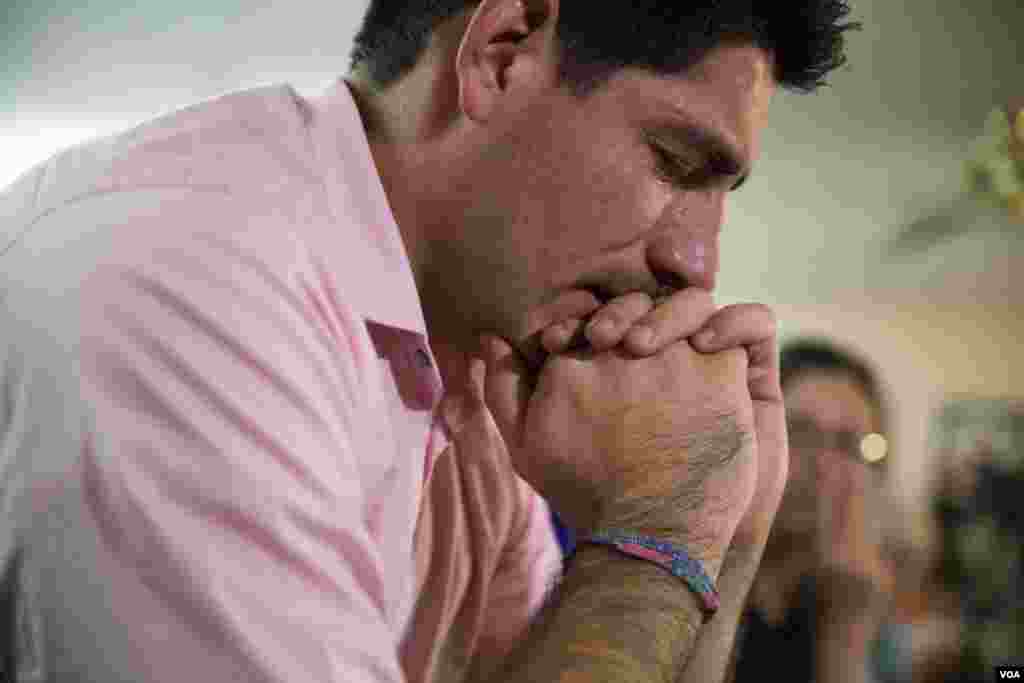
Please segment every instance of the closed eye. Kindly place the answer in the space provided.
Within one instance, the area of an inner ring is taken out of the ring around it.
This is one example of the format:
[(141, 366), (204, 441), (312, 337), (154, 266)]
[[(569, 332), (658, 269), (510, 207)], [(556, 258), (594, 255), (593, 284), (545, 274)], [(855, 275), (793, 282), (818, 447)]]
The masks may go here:
[[(746, 181), (749, 174), (729, 153), (713, 143), (707, 143), (708, 150), (704, 152), (700, 143), (668, 142), (658, 132), (646, 134), (646, 140), (652, 152), (656, 175), (661, 180), (681, 189), (702, 189), (729, 180), (733, 183), (728, 187), (729, 191), (738, 190)], [(672, 140), (671, 135), (667, 139)]]
[(692, 187), (700, 183), (701, 169), (707, 164), (692, 158), (685, 158), (666, 149), (662, 146), (656, 143), (651, 146), (655, 156), (656, 171), (660, 179), (680, 187)]

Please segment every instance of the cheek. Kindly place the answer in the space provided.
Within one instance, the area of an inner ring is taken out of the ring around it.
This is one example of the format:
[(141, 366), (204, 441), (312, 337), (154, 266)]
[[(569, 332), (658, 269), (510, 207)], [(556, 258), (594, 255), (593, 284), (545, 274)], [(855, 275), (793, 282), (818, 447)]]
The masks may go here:
[(549, 225), (552, 233), (547, 236), (561, 254), (573, 255), (570, 260), (575, 261), (612, 247), (621, 248), (648, 233), (656, 226), (671, 200), (671, 195), (660, 183), (652, 182), (648, 169), (620, 160), (597, 157), (590, 166), (580, 169), (572, 186), (563, 186), (560, 193), (553, 197), (553, 219)]
[(539, 224), (543, 243), (550, 246), (550, 251), (572, 261), (612, 244), (624, 244), (654, 225), (671, 198), (664, 185), (652, 181), (650, 161), (644, 157), (631, 133), (612, 126), (601, 126), (585, 120), (575, 120), (572, 125), (566, 124), (548, 129), (535, 137), (523, 151), (523, 163), (517, 165), (517, 178), (511, 179), (510, 187), (528, 185), (520, 200), (526, 219)]
[(702, 238), (717, 237), (725, 217), (726, 193), (718, 191), (709, 191), (693, 190), (681, 194), (670, 210), (666, 212), (665, 220), (671, 222), (672, 226)]

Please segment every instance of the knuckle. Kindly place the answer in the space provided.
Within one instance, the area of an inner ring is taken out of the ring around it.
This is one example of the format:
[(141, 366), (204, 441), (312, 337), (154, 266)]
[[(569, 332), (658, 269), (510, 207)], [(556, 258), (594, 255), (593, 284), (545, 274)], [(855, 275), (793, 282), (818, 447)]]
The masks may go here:
[(634, 318), (645, 314), (653, 308), (653, 302), (649, 296), (643, 292), (634, 292), (623, 296), (613, 302), (606, 308), (614, 313), (618, 316), (629, 318)]
[(763, 304), (755, 304), (757, 313), (764, 323), (766, 328), (769, 329), (773, 332), (777, 329), (778, 321), (775, 311), (770, 306)]
[(740, 365), (746, 366), (748, 358), (746, 349), (739, 347), (733, 347), (724, 350), (721, 352), (725, 361), (731, 368)]
[(709, 291), (691, 287), (681, 291), (669, 299), (667, 305), (654, 308), (649, 317), (661, 320), (677, 319), (688, 321), (709, 317), (715, 310), (714, 299)]
[(710, 291), (691, 287), (684, 291), (692, 304), (708, 309), (714, 309), (714, 300)]
[(564, 332), (561, 329), (557, 328), (549, 328), (543, 332), (541, 339), (541, 344), (547, 351), (552, 352), (563, 348), (567, 340)]
[(769, 327), (774, 329), (777, 323), (775, 312), (770, 306), (760, 303), (745, 304), (736, 310), (742, 320), (747, 320), (755, 322), (761, 326), (767, 328)]
[(593, 332), (599, 328), (605, 327), (610, 329), (620, 326), (620, 318), (616, 312), (608, 310), (603, 310), (592, 318), (586, 326), (586, 331)]
[(649, 307), (653, 305), (654, 301), (648, 293), (641, 291), (632, 292), (624, 296), (623, 299), (631, 305), (638, 305), (646, 307)]

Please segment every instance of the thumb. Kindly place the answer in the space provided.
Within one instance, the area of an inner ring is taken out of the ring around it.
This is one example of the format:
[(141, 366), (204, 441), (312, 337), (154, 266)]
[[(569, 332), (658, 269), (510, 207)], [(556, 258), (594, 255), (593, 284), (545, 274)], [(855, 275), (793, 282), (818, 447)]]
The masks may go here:
[(481, 339), (482, 354), (485, 366), (485, 377), (483, 383), (483, 397), (495, 420), (507, 445), (512, 450), (520, 445), (531, 394), (530, 375), (525, 363), (517, 351), (501, 338), (491, 335), (484, 335)]

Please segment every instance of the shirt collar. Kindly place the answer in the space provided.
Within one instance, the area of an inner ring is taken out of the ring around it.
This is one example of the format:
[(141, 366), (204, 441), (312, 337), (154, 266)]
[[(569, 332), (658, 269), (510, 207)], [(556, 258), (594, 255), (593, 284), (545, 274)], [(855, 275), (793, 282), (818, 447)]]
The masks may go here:
[(374, 161), (366, 131), (353, 96), (345, 79), (339, 79), (324, 95), (312, 101), (312, 132), (319, 164), (323, 170), (328, 199), (335, 221), (335, 228), (345, 233), (337, 242), (340, 262), (335, 274), (343, 284), (346, 301), (367, 320), (427, 336), (423, 313), (410, 261)]

